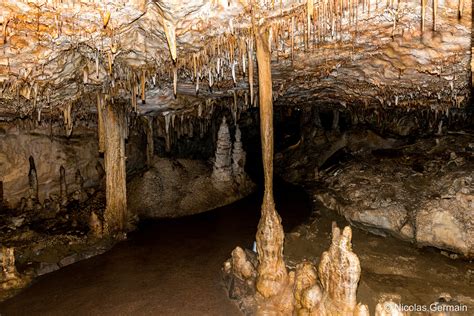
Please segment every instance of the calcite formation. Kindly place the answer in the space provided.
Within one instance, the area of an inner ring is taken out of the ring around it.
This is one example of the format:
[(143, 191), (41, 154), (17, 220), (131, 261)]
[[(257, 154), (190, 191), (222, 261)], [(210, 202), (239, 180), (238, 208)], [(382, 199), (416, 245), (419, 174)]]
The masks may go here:
[(73, 111), (91, 111), (91, 106), (84, 101), (105, 93), (127, 101), (133, 110), (140, 110), (136, 99), (159, 108), (153, 97), (158, 90), (157, 81), (172, 95), (208, 94), (203, 87), (231, 96), (232, 90), (247, 91), (251, 105), (255, 99), (254, 78), (254, 48), (251, 15), (259, 23), (264, 22), (272, 33), (271, 40), (274, 78), (273, 85), (280, 98), (293, 102), (310, 100), (317, 96), (319, 101), (340, 104), (356, 103), (368, 106), (422, 107), (427, 106), (443, 109), (468, 104), (470, 51), (471, 11), (470, 2), (461, 0), (435, 3), (431, 6), (417, 2), (383, 2), (374, 0), (358, 2), (296, 1), (194, 1), (184, 4), (174, 1), (80, 1), (9, 0), (1, 2), (0, 11), (2, 54), (0, 58), (0, 79), (3, 116), (29, 115), (40, 120), (46, 116), (62, 117), (68, 134), (73, 132), (74, 120)]
[(246, 174), (244, 169), (246, 161), (246, 153), (243, 147), (241, 139), (241, 132), (239, 127), (237, 124), (235, 132), (235, 139), (233, 144), (232, 153), (232, 173), (235, 179), (238, 183), (242, 183), (246, 181)]
[(242, 309), (249, 314), (266, 315), (270, 314), (281, 315), (369, 315), (367, 306), (357, 302), (356, 294), (361, 272), (359, 260), (352, 250), (352, 232), (350, 227), (345, 227), (342, 232), (333, 222), (332, 233), (332, 240), (329, 250), (323, 253), (317, 268), (313, 263), (305, 261), (297, 265), (294, 271), (287, 272), (287, 277), (279, 291), (270, 296), (263, 296), (259, 288), (255, 291), (256, 282), (258, 282), (256, 272), (260, 263), (252, 260), (251, 255), (238, 247), (232, 252), (232, 257), (224, 265), (224, 277), (231, 297), (239, 301)]
[(213, 168), (212, 176), (215, 181), (220, 182), (228, 182), (232, 181), (232, 143), (228, 126), (225, 117), (223, 117), (218, 133), (217, 140), (215, 158)]
[(7, 290), (20, 288), (29, 282), (29, 278), (22, 278), (17, 271), (15, 264), (15, 251), (13, 247), (6, 247), (2, 246), (0, 254), (0, 269), (1, 267), (0, 276), (0, 299), (3, 299), (5, 294)]

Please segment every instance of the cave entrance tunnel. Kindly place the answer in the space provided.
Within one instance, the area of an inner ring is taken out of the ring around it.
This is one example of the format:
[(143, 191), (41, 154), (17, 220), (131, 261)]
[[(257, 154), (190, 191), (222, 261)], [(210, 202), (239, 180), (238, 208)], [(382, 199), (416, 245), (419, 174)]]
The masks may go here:
[(149, 0), (117, 1), (74, 1), (7, 0), (0, 3), (0, 315), (35, 314), (150, 315), (354, 315), (399, 316), (419, 308), (435, 315), (472, 315), (474, 311), (474, 219), (474, 137), (472, 0), (381, 1), (377, 0), (194, 1)]

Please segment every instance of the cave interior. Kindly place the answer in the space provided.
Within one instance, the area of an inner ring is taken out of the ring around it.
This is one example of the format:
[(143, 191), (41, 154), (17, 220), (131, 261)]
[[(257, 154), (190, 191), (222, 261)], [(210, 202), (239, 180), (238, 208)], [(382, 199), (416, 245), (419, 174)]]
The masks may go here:
[(426, 315), (472, 315), (474, 311), (474, 64), (472, 0), (186, 0), (1, 0), (0, 13), (0, 315), (118, 315)]

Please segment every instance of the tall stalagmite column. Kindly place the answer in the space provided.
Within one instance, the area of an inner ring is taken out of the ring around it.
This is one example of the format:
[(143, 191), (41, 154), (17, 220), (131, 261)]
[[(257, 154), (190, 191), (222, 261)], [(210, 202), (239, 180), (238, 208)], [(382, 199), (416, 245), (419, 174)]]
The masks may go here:
[(259, 293), (266, 298), (273, 296), (279, 293), (286, 284), (287, 278), (287, 272), (285, 264), (283, 260), (283, 250), (284, 234), (281, 219), (275, 208), (273, 196), (273, 124), (272, 86), (271, 69), (271, 54), (269, 44), (269, 35), (268, 30), (261, 29), (256, 35), (256, 50), (258, 66), (259, 94), (260, 116), (262, 152), (264, 171), (264, 180), (265, 186), (264, 197), (261, 212), (261, 218), (259, 222), (256, 238), (259, 264), (258, 267), (258, 276), (256, 285)]
[(104, 127), (105, 139), (105, 155), (104, 155), (106, 175), (106, 209), (104, 215), (104, 231), (109, 234), (116, 232), (123, 231), (127, 220), (126, 180), (125, 157), (125, 142), (126, 128), (125, 109), (120, 104), (105, 104), (102, 115)]

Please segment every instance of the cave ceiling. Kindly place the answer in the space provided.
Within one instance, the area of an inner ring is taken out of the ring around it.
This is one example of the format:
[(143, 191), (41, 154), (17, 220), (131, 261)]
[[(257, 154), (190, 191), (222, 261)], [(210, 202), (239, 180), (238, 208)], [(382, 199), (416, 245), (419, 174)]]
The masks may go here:
[(471, 79), (471, 0), (452, 1), (448, 0), (418, 1), (321, 0), (307, 1), (256, 1), (241, 0), (209, 1), (201, 0), (179, 1), (131, 1), (63, 0), (23, 1), (3, 0), (0, 4), (0, 114), (1, 118), (30, 116), (41, 120), (41, 115), (62, 116), (68, 110), (94, 112), (98, 95), (114, 102), (123, 101), (136, 111), (144, 114), (172, 111), (186, 111), (198, 114), (206, 106), (227, 103), (235, 107), (256, 106), (258, 81), (253, 32), (263, 27), (271, 31), (273, 91), (275, 100), (282, 104), (333, 104), (338, 106), (428, 108), (445, 111), (450, 108), (466, 106), (469, 102)]

